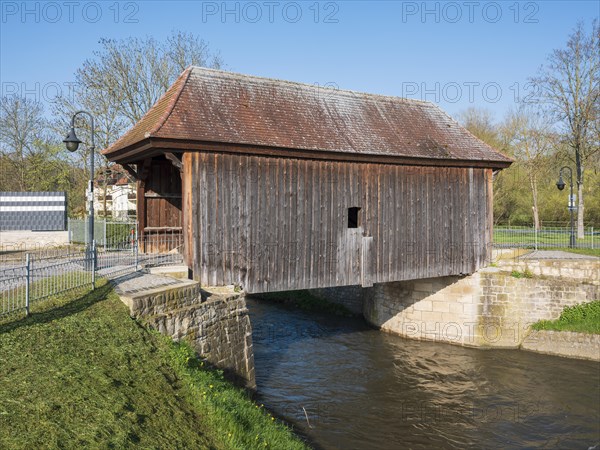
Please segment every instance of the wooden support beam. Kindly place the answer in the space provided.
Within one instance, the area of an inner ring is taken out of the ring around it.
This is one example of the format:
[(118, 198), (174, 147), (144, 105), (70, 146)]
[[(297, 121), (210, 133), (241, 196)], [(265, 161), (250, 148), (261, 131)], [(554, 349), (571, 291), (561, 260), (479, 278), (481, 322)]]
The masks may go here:
[(136, 180), (139, 179), (139, 176), (137, 171), (129, 164), (121, 164), (121, 165), (126, 172)]
[(164, 154), (167, 160), (169, 160), (181, 173), (183, 170), (183, 165), (182, 161), (178, 156), (173, 153), (169, 152), (167, 152)]
[(141, 170), (139, 172), (139, 176), (138, 178), (140, 182), (144, 185), (150, 173), (151, 166), (152, 164), (152, 158), (148, 158), (143, 161)]

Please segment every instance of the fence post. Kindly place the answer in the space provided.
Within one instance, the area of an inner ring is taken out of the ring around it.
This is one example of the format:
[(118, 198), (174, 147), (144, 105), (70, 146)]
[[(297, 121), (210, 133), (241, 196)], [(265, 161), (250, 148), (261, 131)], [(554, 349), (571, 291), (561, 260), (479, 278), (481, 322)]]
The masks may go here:
[(97, 260), (96, 247), (96, 242), (94, 239), (92, 242), (92, 248), (91, 255), (90, 255), (92, 259), (92, 290), (96, 289), (95, 288), (95, 283), (97, 266), (96, 264)]
[(138, 240), (137, 231), (136, 233), (134, 243), (134, 252), (135, 268), (136, 273), (138, 270)]
[(534, 247), (537, 252), (538, 248), (538, 230), (535, 223), (533, 224), (534, 230), (534, 238), (535, 242)]
[(104, 226), (103, 230), (104, 236), (104, 249), (106, 252), (107, 244), (107, 221), (105, 217), (104, 220)]
[(30, 281), (31, 271), (31, 260), (30, 255), (28, 252), (26, 255), (26, 277), (25, 298), (25, 302), (26, 316), (30, 316), (30, 285), (31, 279)]

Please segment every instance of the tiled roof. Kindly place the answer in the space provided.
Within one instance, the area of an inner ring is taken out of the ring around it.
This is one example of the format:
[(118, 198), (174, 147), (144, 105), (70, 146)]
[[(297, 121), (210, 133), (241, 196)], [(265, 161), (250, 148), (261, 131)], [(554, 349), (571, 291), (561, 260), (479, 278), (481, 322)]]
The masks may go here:
[(432, 103), (422, 101), (333, 89), (312, 85), (238, 74), (206, 68), (192, 67), (186, 69), (169, 89), (139, 122), (103, 153), (108, 157), (149, 138), (177, 139), (204, 142), (238, 144), (286, 149), (291, 155), (304, 150), (368, 155), (447, 160), (494, 162), (509, 165), (511, 160), (475, 137)]

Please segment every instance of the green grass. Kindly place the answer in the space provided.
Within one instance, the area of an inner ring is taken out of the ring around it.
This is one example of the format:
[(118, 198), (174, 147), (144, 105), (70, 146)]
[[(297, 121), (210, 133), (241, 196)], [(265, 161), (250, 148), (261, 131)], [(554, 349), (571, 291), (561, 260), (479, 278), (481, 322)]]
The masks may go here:
[(572, 253), (587, 255), (592, 256), (600, 257), (600, 248), (592, 249), (574, 249), (567, 248), (563, 249), (560, 249), (560, 250)]
[(226, 381), (220, 371), (206, 368), (189, 347), (172, 343), (168, 338), (147, 330), (129, 317), (128, 311), (105, 281), (100, 280), (94, 292), (75, 292), (33, 305), (31, 317), (4, 318), (0, 325), (0, 448), (21, 449), (42, 448), (194, 448), (238, 449), (267, 448), (301, 449), (306, 447), (287, 427), (251, 401), (249, 394)]
[[(533, 247), (536, 242), (536, 235), (531, 227), (519, 227), (515, 226), (511, 227), (495, 226), (493, 236), (493, 242), (497, 244), (506, 244), (511, 243), (520, 244), (524, 247)], [(568, 247), (570, 238), (569, 232), (554, 232), (547, 230), (542, 230), (537, 233), (537, 241), (538, 247), (557, 245)], [(600, 237), (595, 235), (593, 241), (591, 234), (586, 234), (584, 239), (577, 239), (577, 244), (582, 245), (591, 246), (593, 242), (596, 247), (600, 244)], [(514, 230), (522, 231), (517, 234)]]
[[(33, 305), (41, 301), (48, 301), (49, 298), (59, 295), (66, 295), (72, 297), (74, 294), (88, 292), (91, 288), (92, 280), (92, 276), (91, 272), (79, 271), (71, 271), (64, 274), (43, 278), (31, 283), (29, 291), (30, 293), (30, 303)], [(6, 311), (20, 308), (12, 314), (20, 314), (24, 312), (26, 301), (26, 286), (23, 284), (18, 287), (0, 292), (0, 311)]]
[(535, 330), (545, 330), (568, 331), (580, 332), (585, 333), (600, 334), (600, 301), (596, 300), (588, 303), (585, 303), (565, 308), (558, 319), (550, 321), (543, 320), (536, 323), (531, 327)]
[(526, 270), (522, 272), (515, 270), (514, 270), (511, 272), (511, 276), (517, 278), (533, 278), (533, 275), (531, 271), (527, 270)]

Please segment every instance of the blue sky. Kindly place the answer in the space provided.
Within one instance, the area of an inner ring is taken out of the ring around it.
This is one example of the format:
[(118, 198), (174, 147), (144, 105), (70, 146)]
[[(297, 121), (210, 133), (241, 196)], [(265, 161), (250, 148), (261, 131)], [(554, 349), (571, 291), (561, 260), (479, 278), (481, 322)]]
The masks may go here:
[(193, 32), (210, 43), (212, 49), (220, 51), (228, 70), (244, 73), (348, 89), (434, 101), (453, 116), (471, 106), (488, 108), (498, 120), (514, 105), (517, 97), (533, 93), (526, 79), (534, 74), (552, 49), (563, 47), (570, 32), (578, 20), (585, 20), (588, 27), (592, 19), (600, 15), (600, 1), (415, 2), (309, 1), (206, 2), (178, 1), (35, 2), (1, 1), (0, 78), (3, 95), (15, 92), (50, 102), (59, 90), (67, 90), (76, 69), (99, 48), (98, 39), (153, 35), (160, 40), (175, 30)]

